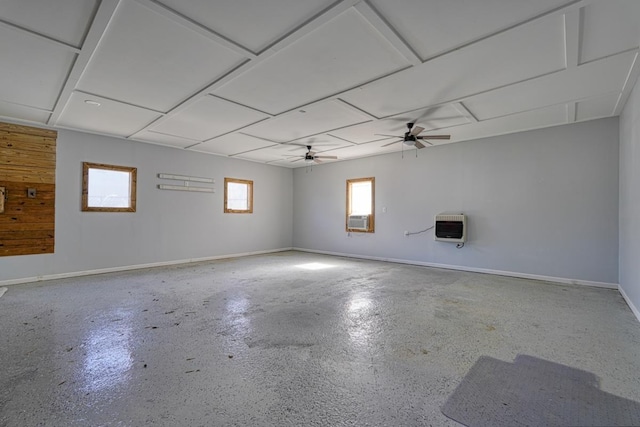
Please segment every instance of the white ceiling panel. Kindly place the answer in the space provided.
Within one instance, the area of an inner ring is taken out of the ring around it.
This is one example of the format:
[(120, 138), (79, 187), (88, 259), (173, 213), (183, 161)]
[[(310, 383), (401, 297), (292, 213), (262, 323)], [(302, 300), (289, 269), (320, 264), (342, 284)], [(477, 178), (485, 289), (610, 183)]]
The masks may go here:
[(0, 16), (3, 20), (73, 46), (80, 47), (97, 6), (97, 0), (3, 0), (0, 4)]
[[(567, 124), (566, 105), (562, 104), (536, 110), (519, 113), (494, 119), (465, 125), (450, 129), (452, 135), (451, 142), (455, 142), (495, 136), (558, 125)], [(441, 141), (434, 141), (438, 145)]]
[(412, 122), (429, 130), (445, 128), (468, 123), (469, 119), (461, 115), (459, 111), (451, 105), (447, 105), (440, 107), (423, 109), (381, 120), (361, 124), (330, 132), (330, 134), (339, 138), (358, 144), (366, 143), (386, 138), (375, 134), (380, 134), (403, 135), (407, 130), (407, 123)]
[(271, 142), (264, 141), (250, 136), (237, 133), (231, 133), (202, 143), (192, 147), (192, 150), (218, 154), (233, 155), (244, 152), (272, 146), (275, 145)]
[(368, 156), (387, 153), (397, 151), (401, 151), (403, 148), (407, 150), (411, 150), (415, 149), (405, 146), (400, 142), (384, 147), (383, 146), (393, 141), (392, 137), (391, 139), (382, 140), (356, 145), (347, 146), (325, 151), (320, 155), (335, 155), (341, 160)]
[(453, 100), (562, 69), (564, 68), (564, 23), (561, 15), (554, 15), (532, 22), (440, 57), (375, 83), (350, 91), (341, 98), (354, 105), (379, 117), (387, 116)]
[[(242, 0), (218, 0), (214, 2), (203, 0), (198, 0), (186, 2), (182, 0), (162, 0), (163, 3), (179, 13), (229, 39), (257, 53), (261, 51), (334, 3), (334, 0), (272, 0), (268, 1)], [(259, 25), (239, 25), (239, 23), (259, 23)]]
[(580, 97), (590, 97), (620, 91), (636, 54), (632, 52), (628, 52), (542, 77), (516, 85), (503, 88), (477, 95), (463, 102), (478, 119), (483, 120), (539, 108), (550, 105), (567, 102)]
[[(303, 162), (291, 163), (285, 155), (304, 153), (305, 147), (351, 159), (401, 150), (402, 144), (381, 147), (390, 140), (375, 134), (403, 135), (410, 120), (426, 128), (425, 134), (452, 134), (452, 142), (618, 115), (639, 73), (640, 0), (460, 0), (438, 1), (402, 0), (215, 0), (0, 0), (0, 116), (9, 121), (42, 123), (197, 151), (290, 167), (305, 167)], [(83, 103), (86, 98), (101, 102), (100, 108)]]
[(27, 35), (16, 30), (0, 27), (0, 57), (2, 61), (0, 68), (0, 100), (51, 110), (56, 102), (76, 55), (74, 53)]
[(147, 130), (142, 130), (144, 131), (139, 132), (134, 135), (132, 135), (130, 139), (146, 142), (170, 146), (179, 148), (183, 148), (197, 144), (199, 141), (183, 138), (171, 135), (168, 135)]
[[(57, 124), (60, 126), (125, 137), (131, 135), (159, 117), (158, 113), (99, 97), (75, 92), (71, 96)], [(99, 102), (100, 106), (86, 104), (86, 100)]]
[(281, 150), (278, 150), (277, 147), (271, 146), (259, 149), (242, 153), (233, 157), (261, 162), (266, 162), (281, 161), (285, 159), (284, 154), (286, 153)]
[(324, 102), (258, 123), (242, 131), (253, 136), (264, 138), (278, 142), (286, 142), (311, 135), (371, 120), (370, 118), (347, 107), (338, 100)]
[(612, 115), (620, 94), (618, 93), (612, 93), (599, 97), (591, 98), (576, 103), (576, 121), (582, 121), (611, 116)]
[(402, 56), (355, 10), (349, 9), (324, 25), (313, 31), (216, 91), (222, 97), (257, 109), (275, 114), (300, 106), (350, 88), (400, 69), (409, 65), (406, 59)]
[[(273, 164), (289, 167), (293, 167), (304, 166), (304, 162), (291, 162), (295, 160), (295, 156), (304, 156), (307, 150), (303, 147), (296, 147), (289, 145), (282, 145), (278, 144), (251, 151), (242, 153), (235, 156), (234, 157)], [(336, 145), (331, 147), (351, 146), (352, 144), (343, 141), (335, 140), (327, 137), (326, 139), (333, 141)], [(325, 155), (323, 150), (330, 147), (316, 147), (312, 148), (313, 151)]]
[(10, 103), (0, 101), (0, 117), (5, 117), (41, 123), (45, 124), (50, 116), (50, 113), (45, 111), (29, 108), (21, 105)]
[(478, 1), (460, 0), (436, 1), (396, 0), (392, 2), (381, 0), (371, 0), (374, 6), (414, 49), (423, 60), (438, 54), (490, 35), (494, 33), (568, 3), (567, 0), (492, 0)]
[(151, 129), (158, 132), (202, 141), (240, 128), (267, 118), (268, 115), (213, 96), (205, 96), (181, 111), (153, 125)]
[(79, 89), (137, 105), (161, 111), (167, 111), (214, 80), (241, 63), (242, 57), (207, 38), (133, 1), (122, 2), (78, 85)]
[(636, 48), (640, 45), (640, 0), (616, 0), (615, 2), (607, 1), (595, 2), (583, 8), (583, 33), (581, 55), (580, 60), (584, 63), (629, 49)]

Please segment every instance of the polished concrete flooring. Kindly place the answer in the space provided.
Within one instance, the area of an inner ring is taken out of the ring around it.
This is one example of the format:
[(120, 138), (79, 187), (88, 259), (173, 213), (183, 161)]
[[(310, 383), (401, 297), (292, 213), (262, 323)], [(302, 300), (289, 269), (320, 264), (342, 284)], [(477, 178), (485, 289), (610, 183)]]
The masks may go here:
[(566, 286), (528, 280), (293, 252), (11, 286), (0, 299), (0, 426), (277, 426), (294, 425), (457, 426), (439, 410), (477, 359), (486, 356), (510, 362), (520, 353), (588, 371), (598, 376), (603, 391), (640, 402), (640, 324), (616, 290)]

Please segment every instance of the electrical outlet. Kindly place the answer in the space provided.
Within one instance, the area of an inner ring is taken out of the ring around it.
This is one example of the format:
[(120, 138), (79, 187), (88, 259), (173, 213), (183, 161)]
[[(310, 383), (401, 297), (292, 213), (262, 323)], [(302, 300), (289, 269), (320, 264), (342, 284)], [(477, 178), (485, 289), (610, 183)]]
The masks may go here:
[(34, 188), (28, 188), (27, 191), (27, 197), (30, 198), (36, 198), (36, 189)]

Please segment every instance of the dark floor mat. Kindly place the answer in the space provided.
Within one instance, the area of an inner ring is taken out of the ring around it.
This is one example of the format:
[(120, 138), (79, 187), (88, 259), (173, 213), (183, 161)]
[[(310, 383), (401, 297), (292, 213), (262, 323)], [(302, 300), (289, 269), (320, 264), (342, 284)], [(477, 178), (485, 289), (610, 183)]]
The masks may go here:
[(640, 403), (613, 395), (600, 390), (597, 377), (591, 373), (526, 355), (519, 355), (513, 363), (506, 362), (488, 357), (480, 357), (441, 409), (444, 415), (469, 427), (494, 426), (640, 426)]

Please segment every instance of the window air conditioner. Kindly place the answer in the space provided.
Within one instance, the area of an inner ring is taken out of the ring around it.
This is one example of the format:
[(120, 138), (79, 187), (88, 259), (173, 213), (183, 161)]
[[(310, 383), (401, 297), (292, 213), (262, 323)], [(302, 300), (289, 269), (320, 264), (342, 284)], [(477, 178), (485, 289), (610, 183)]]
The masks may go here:
[(364, 230), (364, 231), (368, 230), (368, 219), (369, 219), (368, 215), (349, 215), (348, 220), (347, 228), (350, 230)]
[(466, 222), (466, 216), (463, 214), (439, 214), (435, 216), (435, 228), (434, 239), (437, 241), (453, 242), (464, 243), (466, 240), (467, 229)]

